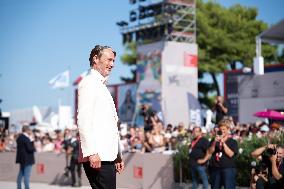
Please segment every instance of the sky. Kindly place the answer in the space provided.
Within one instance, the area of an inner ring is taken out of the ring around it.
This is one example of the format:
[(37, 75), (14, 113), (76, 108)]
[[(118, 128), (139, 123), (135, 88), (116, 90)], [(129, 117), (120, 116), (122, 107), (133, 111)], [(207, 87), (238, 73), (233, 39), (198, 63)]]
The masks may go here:
[[(109, 80), (109, 84), (114, 84), (121, 83), (120, 76), (131, 76), (129, 68), (121, 63), (120, 56), (124, 51), (121, 34), (115, 22), (123, 20), (128, 21), (130, 9), (134, 7), (128, 4), (129, 0), (106, 0), (102, 1), (96, 0), (0, 0), (0, 97), (3, 101), (0, 105), (1, 111), (12, 111), (18, 109), (29, 108), (35, 105), (42, 107), (50, 106), (56, 107), (60, 98), (61, 104), (73, 104), (73, 100), (74, 86), (63, 90), (59, 90), (51, 89), (47, 82), (58, 73), (70, 69), (71, 75), (71, 81), (73, 81), (83, 72), (89, 68), (89, 64), (88, 59), (90, 51), (96, 44), (101, 44), (111, 46), (116, 50), (117, 54), (116, 63)], [(271, 25), (276, 23), (284, 18), (284, 14), (283, 10), (284, 4), (284, 0), (214, 0), (227, 7), (238, 3), (245, 6), (256, 7), (259, 11), (258, 19), (262, 20)]]

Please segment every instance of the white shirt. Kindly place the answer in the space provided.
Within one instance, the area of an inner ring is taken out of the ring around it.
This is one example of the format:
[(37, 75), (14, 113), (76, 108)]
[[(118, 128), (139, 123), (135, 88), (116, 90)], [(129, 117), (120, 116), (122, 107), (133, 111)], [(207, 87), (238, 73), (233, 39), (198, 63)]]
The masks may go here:
[(112, 97), (105, 84), (106, 79), (97, 71), (93, 69), (91, 69), (88, 75), (82, 79), (78, 87), (78, 125), (80, 136), (80, 154), (79, 161), (83, 162), (88, 160), (88, 156), (95, 154), (99, 154), (101, 161), (114, 161), (117, 157), (119, 149), (119, 135), (117, 125), (118, 118), (115, 107)]

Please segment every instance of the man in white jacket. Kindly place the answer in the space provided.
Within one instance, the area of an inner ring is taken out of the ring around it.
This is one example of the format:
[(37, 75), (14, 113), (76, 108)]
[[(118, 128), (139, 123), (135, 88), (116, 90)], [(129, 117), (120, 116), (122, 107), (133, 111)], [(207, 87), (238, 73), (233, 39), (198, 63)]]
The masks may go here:
[(118, 119), (113, 99), (106, 85), (106, 81), (114, 65), (116, 53), (111, 47), (96, 45), (94, 49), (91, 51), (89, 60), (91, 68), (87, 76), (82, 79), (78, 87), (78, 125), (80, 136), (80, 150), (79, 161), (84, 163), (83, 164), (84, 169), (90, 184), (93, 189), (116, 189), (116, 172), (121, 173), (124, 168), (124, 163), (122, 160), (119, 145), (119, 134), (117, 125)]

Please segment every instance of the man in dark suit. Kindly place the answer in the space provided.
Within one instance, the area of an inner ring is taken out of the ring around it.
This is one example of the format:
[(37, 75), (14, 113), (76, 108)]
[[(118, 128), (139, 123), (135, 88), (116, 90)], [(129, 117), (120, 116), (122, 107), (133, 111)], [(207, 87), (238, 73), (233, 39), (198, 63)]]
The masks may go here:
[(34, 144), (33, 141), (32, 132), (29, 126), (23, 126), (22, 128), (22, 132), (17, 139), (17, 144), (16, 163), (20, 163), (19, 175), (18, 173), (17, 184), (17, 189), (21, 189), (21, 184), (23, 176), (24, 177), (24, 181), (25, 189), (29, 189), (29, 183), (32, 167), (32, 166), (35, 162), (34, 154), (35, 150)]

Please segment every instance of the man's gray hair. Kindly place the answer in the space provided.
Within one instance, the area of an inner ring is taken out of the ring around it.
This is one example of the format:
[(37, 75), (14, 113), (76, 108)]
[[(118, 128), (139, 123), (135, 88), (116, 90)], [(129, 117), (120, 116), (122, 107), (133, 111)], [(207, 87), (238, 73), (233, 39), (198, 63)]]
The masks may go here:
[(102, 54), (102, 51), (105, 49), (111, 49), (114, 54), (115, 57), (116, 55), (116, 53), (111, 47), (107, 46), (96, 45), (95, 48), (93, 48), (90, 54), (89, 60), (90, 64), (90, 67), (93, 67), (94, 61), (93, 63), (93, 58), (94, 56), (98, 56), (98, 58), (100, 58)]

